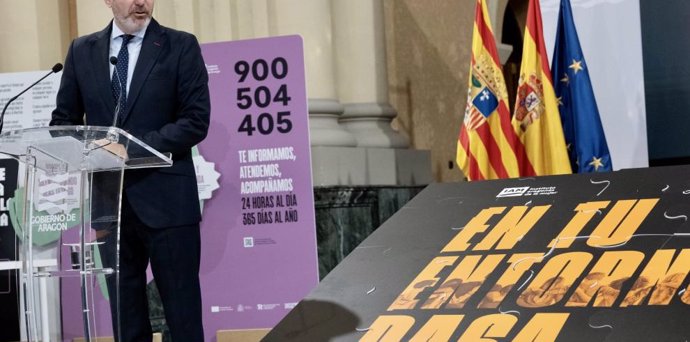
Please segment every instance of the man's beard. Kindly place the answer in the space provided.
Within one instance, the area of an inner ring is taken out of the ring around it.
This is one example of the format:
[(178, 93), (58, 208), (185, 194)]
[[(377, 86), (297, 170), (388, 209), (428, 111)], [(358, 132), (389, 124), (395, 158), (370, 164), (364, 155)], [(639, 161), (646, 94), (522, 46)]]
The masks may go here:
[(124, 33), (132, 33), (137, 32), (147, 26), (151, 19), (151, 16), (142, 21), (138, 20), (132, 16), (123, 20), (117, 20), (121, 27), (120, 28), (124, 31), (128, 31)]

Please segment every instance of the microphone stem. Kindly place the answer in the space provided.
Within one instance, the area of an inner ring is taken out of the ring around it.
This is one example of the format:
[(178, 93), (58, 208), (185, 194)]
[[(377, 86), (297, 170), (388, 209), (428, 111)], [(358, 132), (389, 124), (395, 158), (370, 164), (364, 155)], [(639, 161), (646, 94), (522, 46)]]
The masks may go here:
[(2, 131), (2, 129), (4, 125), (4, 119), (5, 113), (9, 105), (23, 94), (40, 82), (49, 76), (54, 73), (52, 70), (50, 72), (28, 87), (21, 92), (17, 95), (8, 100), (8, 101), (5, 105), (0, 116), (0, 134)]

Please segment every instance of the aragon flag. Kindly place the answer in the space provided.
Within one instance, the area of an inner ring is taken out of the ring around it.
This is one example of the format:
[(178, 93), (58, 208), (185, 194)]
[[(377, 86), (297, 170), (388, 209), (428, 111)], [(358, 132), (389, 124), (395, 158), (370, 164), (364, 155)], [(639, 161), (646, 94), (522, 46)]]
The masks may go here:
[(523, 44), (523, 53), (514, 114), (512, 120), (512, 124), (526, 150), (527, 155), (536, 175), (566, 174), (571, 173), (558, 106), (558, 102), (555, 95), (543, 36), (541, 12), (538, 0), (529, 0), (527, 19)]
[(569, 0), (561, 0), (555, 47), (552, 65), (555, 92), (559, 100), (559, 106), (565, 139), (571, 166), (573, 170), (579, 173), (612, 171), (612, 162), (601, 122), (586, 63), (580, 45), (572, 14)]
[[(458, 139), (457, 152), (457, 163), (469, 180), (477, 180), (518, 177), (523, 175), (519, 170), (531, 170), (525, 151), (510, 123), (510, 113), (507, 100), (507, 92), (499, 60), (485, 0), (477, 0), (472, 45), (472, 54), (467, 103), (464, 120)], [(533, 171), (526, 174), (534, 175)]]

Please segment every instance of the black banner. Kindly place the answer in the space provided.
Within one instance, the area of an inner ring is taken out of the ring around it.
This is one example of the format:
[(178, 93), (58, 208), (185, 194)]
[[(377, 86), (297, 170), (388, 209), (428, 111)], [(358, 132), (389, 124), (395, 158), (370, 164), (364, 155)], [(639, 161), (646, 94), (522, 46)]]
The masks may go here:
[(690, 308), (690, 294), (687, 290), (690, 263), (690, 167), (672, 167), (629, 170), (611, 173), (430, 185), (368, 238), (325, 278), (267, 337), (268, 341), (306, 340), (362, 341), (684, 341), (690, 337), (690, 325), (685, 315)]
[[(7, 201), (14, 195), (17, 185), (18, 161), (11, 159), (0, 159), (0, 266), (4, 262), (17, 260), (18, 255), (16, 235), (12, 226), (9, 215)], [(14, 270), (0, 270), (0, 309), (0, 342), (18, 341), (20, 339), (19, 320), (19, 306), (18, 271)]]

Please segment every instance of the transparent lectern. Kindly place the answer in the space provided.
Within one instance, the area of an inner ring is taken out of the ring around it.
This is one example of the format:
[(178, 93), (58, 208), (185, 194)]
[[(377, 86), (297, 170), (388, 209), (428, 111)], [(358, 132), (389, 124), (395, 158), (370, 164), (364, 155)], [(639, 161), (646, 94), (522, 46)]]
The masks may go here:
[(125, 169), (172, 166), (171, 158), (156, 151), (131, 135), (116, 127), (74, 126), (58, 126), (13, 131), (0, 134), (0, 153), (20, 161), (21, 166), (17, 184), (21, 185), (7, 204), (12, 224), (21, 242), (20, 258), (23, 325), (22, 339), (33, 341), (81, 340), (90, 341), (106, 336), (119, 336), (119, 249), (120, 207)]

